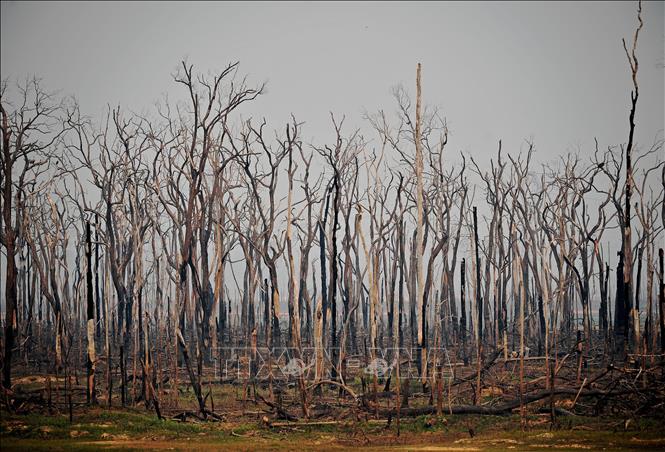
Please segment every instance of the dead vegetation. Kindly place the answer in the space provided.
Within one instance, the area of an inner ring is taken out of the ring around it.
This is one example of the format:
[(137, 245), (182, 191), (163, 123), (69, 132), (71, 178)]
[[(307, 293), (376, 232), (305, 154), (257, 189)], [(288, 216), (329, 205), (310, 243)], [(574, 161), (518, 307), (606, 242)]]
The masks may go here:
[[(665, 226), (663, 140), (646, 149), (635, 144), (634, 137), (638, 92), (636, 47), (642, 24), (640, 5), (632, 46), (624, 45), (633, 82), (626, 145), (591, 150), (589, 159), (570, 154), (536, 172), (534, 142), (522, 153), (506, 153), (499, 141), (497, 155), (488, 162), (450, 156), (446, 119), (422, 102), (421, 65), (417, 65), (415, 111), (404, 88), (396, 90), (397, 117), (381, 112), (366, 117), (373, 139), (345, 127), (343, 118), (332, 117), (334, 140), (323, 144), (303, 143), (303, 124), (294, 119), (273, 134), (266, 122), (241, 117), (242, 106), (263, 94), (263, 86), (251, 87), (238, 73), (237, 62), (206, 78), (184, 62), (174, 81), (183, 89), (186, 104), (161, 105), (151, 118), (112, 108), (101, 126), (87, 120), (75, 104), (57, 100), (32, 79), (14, 94), (2, 83), (2, 230), (5, 306), (2, 363), (3, 438), (20, 438), (21, 416), (42, 415), (68, 419), (67, 439), (79, 442), (105, 426), (87, 424), (74, 428), (79, 419), (114, 413), (154, 413), (149, 427), (187, 425), (206, 434), (218, 424), (229, 438), (263, 440), (265, 435), (292, 435), (329, 428), (336, 432), (334, 447), (405, 445), (430, 428), (440, 433), (456, 418), (455, 448), (520, 445), (521, 439), (475, 440), (490, 418), (505, 427), (519, 417), (520, 431), (583, 428), (575, 419), (612, 419), (614, 430), (627, 432), (647, 418), (665, 415), (665, 293), (662, 240)], [(144, 443), (119, 431), (99, 433), (94, 439), (143, 448)], [(663, 440), (636, 435), (634, 445), (659, 447)], [(242, 431), (229, 425), (252, 425)]]

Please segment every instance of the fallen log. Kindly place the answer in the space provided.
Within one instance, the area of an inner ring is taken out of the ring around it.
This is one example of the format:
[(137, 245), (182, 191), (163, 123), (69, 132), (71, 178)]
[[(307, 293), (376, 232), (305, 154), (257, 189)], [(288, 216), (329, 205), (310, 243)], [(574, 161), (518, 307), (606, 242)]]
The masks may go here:
[[(568, 410), (564, 409), (560, 407), (554, 407), (553, 410), (556, 416), (577, 416), (576, 414)], [(538, 411), (539, 414), (551, 414), (551, 409), (547, 406), (542, 406)]]
[[(444, 410), (450, 414), (502, 415), (508, 414), (513, 410), (520, 407), (519, 398), (494, 406), (470, 405), (455, 405), (449, 406)], [(545, 390), (523, 396), (522, 403), (525, 405), (536, 402), (552, 395), (567, 395), (576, 396), (578, 393), (578, 389), (561, 388), (553, 391)], [(579, 397), (607, 397), (618, 396), (638, 392), (635, 390), (613, 391), (593, 390), (586, 390), (579, 393)], [(425, 407), (403, 408), (399, 411), (401, 416), (414, 417), (423, 415), (436, 414), (437, 410), (437, 406), (423, 406)], [(380, 409), (378, 414), (382, 417), (395, 416), (397, 412), (395, 408), (389, 409)], [(376, 408), (371, 408), (372, 411)]]
[[(308, 421), (286, 422), (274, 422), (269, 425), (273, 428), (294, 427), (307, 427), (328, 426), (332, 425), (349, 426), (353, 425), (356, 423), (348, 420), (328, 420), (326, 421)], [(386, 419), (367, 419), (369, 420), (363, 421), (369, 425), (382, 425), (387, 423), (389, 421)]]
[[(480, 375), (483, 376), (494, 364), (503, 351), (503, 347), (500, 347), (489, 357), (487, 361), (480, 370)], [(455, 378), (450, 386), (457, 386), (465, 383), (474, 381), (478, 376), (478, 372), (474, 371), (472, 374), (465, 377), (459, 378)]]
[(350, 388), (344, 384), (337, 381), (329, 380), (322, 380), (306, 387), (307, 391), (314, 389), (322, 385), (333, 385), (339, 387), (346, 392), (355, 400), (359, 400), (358, 395)]
[(291, 421), (297, 421), (298, 419), (297, 417), (290, 414), (284, 408), (277, 404), (265, 399), (265, 398), (258, 394), (257, 393), (257, 397), (265, 404), (274, 410), (279, 417), (280, 418), (285, 419)]

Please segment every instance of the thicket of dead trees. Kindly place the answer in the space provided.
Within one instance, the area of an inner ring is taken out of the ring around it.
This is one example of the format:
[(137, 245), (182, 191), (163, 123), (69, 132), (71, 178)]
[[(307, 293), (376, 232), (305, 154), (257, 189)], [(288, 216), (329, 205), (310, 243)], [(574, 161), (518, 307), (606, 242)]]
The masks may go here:
[[(558, 162), (535, 164), (536, 144), (529, 141), (521, 151), (502, 148), (486, 163), (449, 150), (446, 119), (422, 100), (428, 81), (417, 66), (415, 106), (406, 88), (395, 89), (396, 115), (381, 111), (367, 115), (364, 128), (353, 131), (342, 117), (331, 116), (332, 142), (305, 143), (299, 118), (282, 125), (240, 115), (244, 105), (262, 96), (263, 87), (249, 84), (235, 63), (208, 77), (184, 62), (174, 77), (184, 101), (161, 104), (149, 118), (114, 107), (99, 124), (87, 118), (74, 101), (50, 95), (35, 78), (17, 86), (3, 80), (0, 104), (2, 139), (0, 225), (3, 306), (2, 374), (3, 404), (15, 411), (38, 401), (52, 410), (71, 410), (72, 404), (143, 405), (160, 416), (187, 411), (198, 417), (215, 419), (228, 414), (213, 388), (238, 387), (243, 400), (261, 404), (281, 419), (310, 418), (332, 413), (332, 405), (389, 417), (441, 412), (498, 414), (546, 400), (554, 418), (556, 397), (592, 399), (584, 409), (600, 413), (614, 402), (638, 413), (664, 406), (665, 292), (663, 269), (665, 170), (662, 138), (647, 146), (635, 141), (635, 113), (639, 106), (637, 44), (642, 21), (630, 42), (624, 44), (632, 79), (626, 143), (563, 156)], [(44, 375), (47, 381), (37, 395), (17, 391), (16, 380), (25, 375)], [(195, 405), (179, 400), (185, 387), (192, 391)]]

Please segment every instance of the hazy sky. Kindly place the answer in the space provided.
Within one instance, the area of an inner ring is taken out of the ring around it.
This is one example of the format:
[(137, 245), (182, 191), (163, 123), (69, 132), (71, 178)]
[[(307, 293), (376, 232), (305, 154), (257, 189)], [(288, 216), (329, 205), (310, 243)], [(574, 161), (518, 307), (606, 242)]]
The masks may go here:
[[(416, 62), (423, 63), (423, 89), (426, 102), (441, 107), (450, 127), (449, 153), (463, 150), (478, 158), (495, 153), (498, 139), (502, 138), (506, 150), (515, 151), (531, 136), (537, 144), (539, 161), (573, 150), (591, 152), (595, 135), (603, 146), (626, 142), (631, 80), (620, 38), (631, 39), (636, 23), (636, 2), (552, 3), (436, 3), (432, 2), (296, 3), (191, 3), (1, 2), (1, 76), (15, 80), (34, 73), (42, 78), (46, 88), (77, 96), (85, 113), (99, 118), (107, 103), (146, 112), (164, 92), (178, 98), (183, 90), (171, 77), (183, 57), (204, 72), (221, 69), (229, 62), (240, 60), (240, 70), (254, 82), (268, 81), (268, 92), (250, 109), (279, 129), (291, 113), (305, 123), (305, 139), (320, 141), (329, 136), (329, 112), (347, 115), (348, 125), (361, 126), (363, 111), (395, 110), (390, 88), (401, 82), (413, 93)], [(648, 146), (664, 128), (664, 2), (643, 4), (644, 27), (638, 45), (640, 96), (637, 118), (637, 141)]]

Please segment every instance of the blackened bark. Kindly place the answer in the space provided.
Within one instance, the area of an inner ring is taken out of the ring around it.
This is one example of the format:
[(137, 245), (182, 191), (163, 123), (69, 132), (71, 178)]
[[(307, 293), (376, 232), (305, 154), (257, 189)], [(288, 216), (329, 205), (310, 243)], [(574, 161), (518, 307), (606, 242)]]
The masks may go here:
[(659, 298), (660, 312), (660, 329), (661, 349), (661, 353), (665, 355), (665, 284), (664, 261), (664, 251), (662, 247), (659, 250), (660, 282)]
[(479, 251), (478, 234), (477, 211), (477, 207), (473, 206), (474, 238), (476, 264), (476, 300), (478, 311), (478, 320), (477, 329), (479, 345), (483, 343), (483, 302), (481, 298), (480, 277), (480, 266)]
[(121, 344), (119, 348), (119, 352), (121, 376), (121, 401), (122, 407), (126, 407), (126, 366), (124, 352), (124, 344)]
[(335, 379), (337, 375), (336, 368), (338, 359), (337, 342), (337, 307), (336, 303), (337, 293), (338, 268), (337, 261), (337, 244), (336, 235), (339, 222), (338, 218), (339, 212), (339, 175), (336, 168), (333, 182), (334, 198), (333, 205), (334, 207), (331, 243), (332, 248), (331, 261), (331, 280), (330, 284), (331, 288), (331, 337), (332, 361), (333, 365), (332, 370), (332, 378)]
[(624, 270), (624, 256), (622, 251), (618, 253), (619, 257), (619, 261), (617, 265), (617, 282), (614, 316), (614, 333), (616, 337), (622, 341), (627, 333), (628, 312), (627, 311), (624, 282), (623, 274)]
[(329, 209), (330, 193), (326, 198), (326, 203), (323, 221), (318, 220), (319, 233), (321, 276), (321, 288), (322, 294), (321, 299), (322, 307), (322, 329), (321, 331), (322, 339), (325, 345), (325, 334), (327, 322), (328, 300), (327, 270), (326, 255), (326, 241), (325, 230), (327, 226), (328, 211)]
[(4, 180), (3, 195), (3, 202), (4, 242), (6, 253), (5, 298), (5, 333), (3, 369), (3, 386), (7, 389), (11, 388), (11, 366), (16, 332), (18, 328), (17, 321), (17, 269), (15, 260), (16, 250), (16, 234), (12, 225), (12, 185), (13, 157), (10, 151), (10, 132), (7, 115), (3, 108), (2, 115)]
[(645, 247), (641, 246), (638, 252), (638, 256), (636, 282), (635, 294), (634, 298), (635, 302), (635, 309), (639, 311), (640, 305), (639, 301), (641, 285), (642, 265), (642, 261), (644, 248)]
[(599, 278), (600, 294), (601, 300), (599, 310), (599, 320), (600, 328), (603, 334), (603, 337), (607, 337), (608, 331), (608, 316), (607, 311), (608, 305), (607, 301), (608, 295), (607, 291), (608, 287), (609, 277), (609, 266), (607, 263), (603, 271), (603, 266), (599, 263)]
[(104, 309), (103, 304), (102, 306), (103, 301), (100, 296), (99, 281), (99, 222), (96, 216), (95, 225), (95, 290), (96, 312), (96, 337), (99, 338), (101, 337), (101, 313)]
[(95, 386), (95, 371), (94, 354), (95, 348), (94, 337), (95, 307), (93, 289), (92, 262), (92, 255), (91, 232), (90, 223), (86, 221), (86, 255), (87, 269), (86, 273), (87, 303), (88, 352), (87, 357), (87, 403), (96, 403)]
[(621, 323), (625, 323), (624, 338), (632, 337), (631, 328), (635, 328), (631, 321), (632, 318), (631, 313), (633, 306), (633, 281), (632, 277), (633, 269), (632, 239), (631, 220), (631, 199), (633, 187), (633, 178), (632, 155), (634, 139), (636, 106), (639, 95), (637, 80), (638, 63), (635, 53), (638, 36), (643, 24), (641, 17), (641, 2), (638, 8), (638, 17), (639, 25), (635, 32), (633, 44), (632, 55), (629, 55), (624, 40), (624, 48), (630, 64), (633, 84), (633, 89), (631, 92), (631, 108), (629, 116), (629, 135), (626, 150), (625, 195), (625, 212), (622, 230), (623, 272), (623, 294), (622, 292), (625, 320)]
[(268, 266), (271, 285), (271, 290), (270, 294), (272, 318), (272, 330), (271, 328), (272, 339), (271, 343), (273, 347), (281, 347), (281, 335), (279, 321), (279, 293), (276, 268), (274, 262), (271, 262)]
[[(5, 296), (6, 300), (4, 358), (3, 365), (3, 386), (8, 389), (11, 388), (11, 368), (13, 351), (15, 343), (15, 335), (18, 328), (17, 321), (17, 284), (16, 280), (17, 274), (17, 270), (15, 260), (15, 240), (13, 231), (9, 232), (10, 227), (5, 224), (6, 232), (5, 231), (7, 258), (7, 267), (5, 283)], [(9, 205), (5, 205), (5, 209), (9, 209)], [(9, 186), (9, 181), (5, 183)]]
[(466, 334), (467, 330), (466, 307), (466, 281), (465, 268), (466, 264), (464, 258), (462, 258), (460, 266), (460, 277), (461, 281), (460, 298), (460, 304), (461, 302), (460, 311), (460, 338), (462, 345), (462, 349), (463, 357), (465, 365), (468, 365), (468, 359), (466, 353)]
[(405, 271), (405, 240), (403, 232), (403, 221), (400, 219), (398, 236), (399, 244), (399, 249), (400, 273), (398, 291), (398, 296), (399, 300), (398, 307), (398, 322), (399, 346), (403, 347), (403, 335), (402, 333), (403, 329), (404, 293)]
[(265, 338), (266, 343), (269, 341), (271, 324), (270, 315), (271, 310), (270, 305), (270, 298), (268, 290), (268, 283), (267, 278), (264, 278), (262, 290), (262, 298), (264, 309), (264, 322)]
[(543, 352), (543, 339), (546, 333), (546, 329), (544, 313), (544, 308), (542, 294), (538, 294), (538, 306), (539, 322), (540, 328), (538, 342), (538, 351), (539, 357)]
[(178, 331), (177, 333), (178, 341), (182, 354), (190, 379), (199, 407), (199, 413), (206, 413), (205, 400), (202, 395), (201, 385), (200, 378), (200, 371), (198, 377), (194, 372), (189, 355), (187, 348), (187, 346), (181, 333)]

